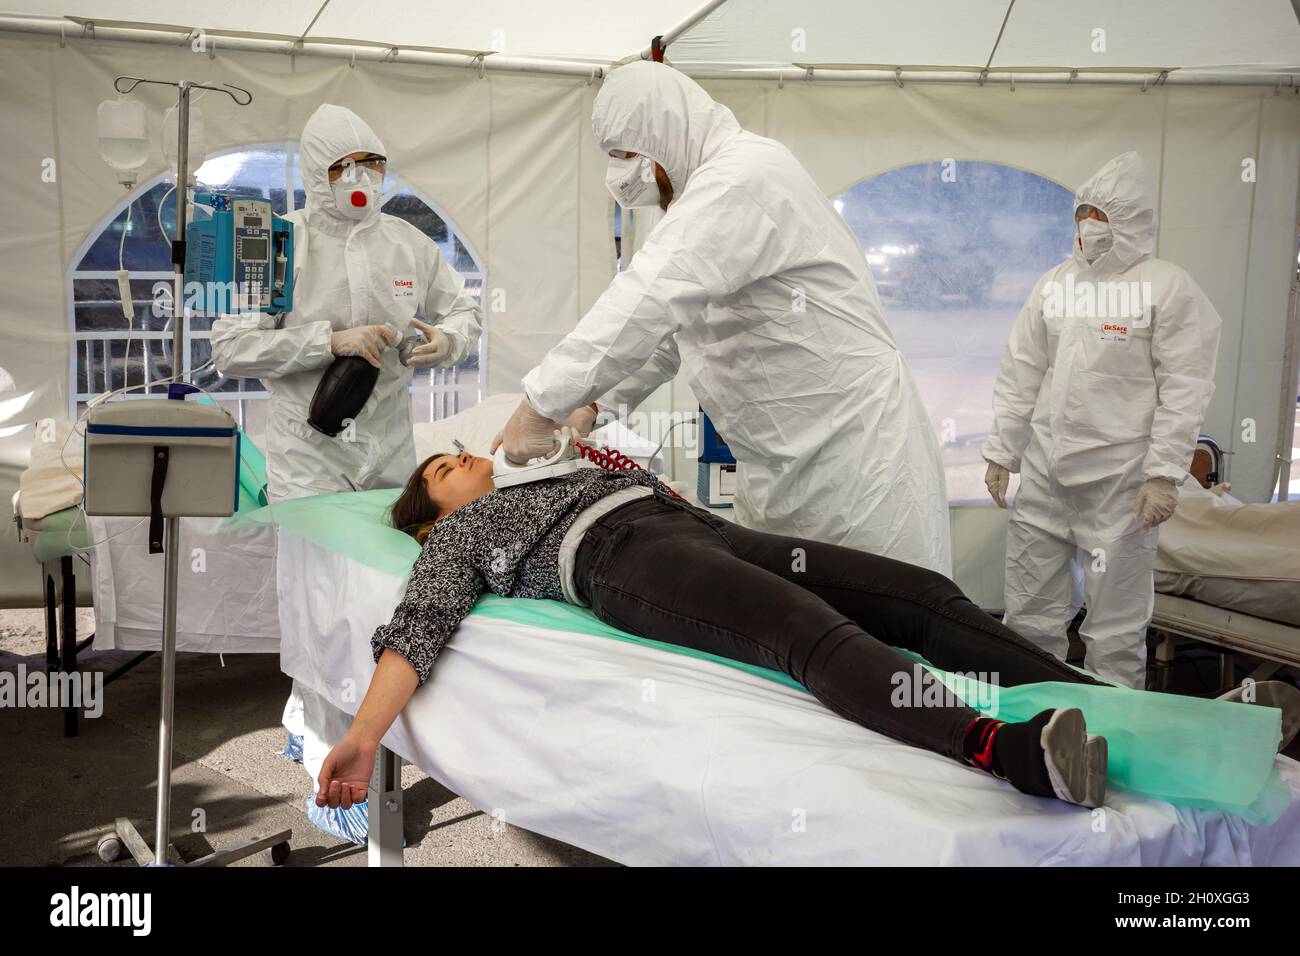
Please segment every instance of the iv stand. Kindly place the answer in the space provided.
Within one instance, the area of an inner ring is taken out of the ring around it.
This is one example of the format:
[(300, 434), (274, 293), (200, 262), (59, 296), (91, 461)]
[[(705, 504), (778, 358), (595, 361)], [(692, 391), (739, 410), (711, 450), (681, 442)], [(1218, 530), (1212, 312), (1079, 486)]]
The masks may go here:
[[(277, 865), (287, 859), (292, 830), (282, 830), (225, 850), (217, 851), (186, 864), (169, 842), (172, 760), (180, 517), (165, 517), (164, 522), (164, 586), (162, 662), (157, 773), (157, 800), (155, 820), (155, 848), (151, 851), (130, 819), (121, 816), (115, 820), (115, 831), (101, 838), (96, 851), (106, 863), (118, 857), (124, 847), (139, 865), (224, 866), (265, 849), (270, 851), (271, 861)], [(164, 85), (179, 88), (178, 109), (176, 212), (177, 225), (171, 251), (174, 270), (172, 316), (172, 379), (183, 383), (186, 356), (184, 286), (186, 216), (188, 201), (188, 145), (190, 93), (197, 88), (228, 94), (239, 106), (250, 105), (253, 96), (247, 90), (227, 84), (219, 87), (188, 81), (166, 81), (119, 75), (114, 82), (116, 92), (126, 95), (142, 84)]]

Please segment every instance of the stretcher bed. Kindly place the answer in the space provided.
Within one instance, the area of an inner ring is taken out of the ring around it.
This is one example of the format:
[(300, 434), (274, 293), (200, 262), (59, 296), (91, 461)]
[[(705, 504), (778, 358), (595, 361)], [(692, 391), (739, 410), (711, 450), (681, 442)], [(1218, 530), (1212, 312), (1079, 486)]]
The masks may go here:
[[(504, 618), (481, 603), (442, 653), (430, 680), (417, 692), (383, 744), (492, 816), (627, 864), (884, 864), (1263, 865), (1300, 863), (1300, 801), (1294, 801), (1271, 826), (1252, 826), (1234, 815), (1186, 808), (1116, 791), (1099, 813), (1020, 794), (1004, 783), (936, 755), (902, 745), (832, 714), (804, 692), (721, 664), (579, 631), (558, 630)], [(278, 587), (283, 623), (281, 668), (347, 714), (354, 713), (373, 672), (369, 638), (400, 600), (404, 581), (281, 529)], [(400, 787), (371, 793), (371, 840), (377, 842), (400, 816)], [(1278, 771), (1292, 794), (1300, 794), (1300, 764), (1279, 756)]]
[(1173, 661), (1178, 640), (1207, 642), (1223, 649), (1222, 683), (1236, 684), (1233, 654), (1240, 653), (1264, 661), (1252, 676), (1262, 680), (1285, 666), (1300, 667), (1300, 501), (1248, 504), (1234, 498), (1225, 486), (1214, 484), (1215, 470), (1193, 469), (1198, 482), (1186, 482), (1180, 490), (1179, 508), (1161, 530), (1155, 577), (1157, 591), (1151, 628), (1160, 638), (1157, 663)]

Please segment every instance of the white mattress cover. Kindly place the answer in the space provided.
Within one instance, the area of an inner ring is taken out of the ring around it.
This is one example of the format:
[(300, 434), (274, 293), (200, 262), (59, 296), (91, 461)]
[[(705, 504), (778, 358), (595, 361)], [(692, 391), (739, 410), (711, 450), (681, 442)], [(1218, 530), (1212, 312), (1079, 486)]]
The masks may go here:
[[(1300, 863), (1300, 800), (1270, 827), (1251, 827), (1237, 817), (1112, 792), (1104, 810), (1090, 811), (1020, 794), (1008, 785), (937, 755), (898, 743), (830, 713), (808, 695), (733, 668), (608, 638), (540, 629), (486, 617), (472, 617), (463, 624), (384, 741), (387, 746), (490, 815), (626, 864), (1293, 865)], [(373, 669), (369, 641), (375, 627), (388, 620), (402, 593), (403, 582), (281, 531), (278, 588), (283, 620), (282, 669), (354, 714)], [(1300, 764), (1279, 756), (1280, 773), (1293, 791), (1300, 794)]]
[[(224, 518), (182, 518), (178, 578), (177, 650), (183, 652), (226, 653), (273, 653), (279, 650), (280, 632), (275, 583), (275, 528), (259, 527), (227, 532), (219, 531)], [(91, 560), (96, 630), (94, 650), (159, 650), (162, 638), (164, 554), (148, 554), (148, 518), (127, 517), (87, 517), (89, 533), (95, 545)]]

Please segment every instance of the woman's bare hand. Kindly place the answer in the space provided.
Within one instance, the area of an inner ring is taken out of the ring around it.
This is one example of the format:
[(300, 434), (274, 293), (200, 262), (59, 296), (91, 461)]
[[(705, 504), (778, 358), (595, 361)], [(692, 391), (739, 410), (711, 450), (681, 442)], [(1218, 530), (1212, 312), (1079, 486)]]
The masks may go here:
[(367, 799), (368, 788), (375, 761), (376, 749), (374, 744), (367, 744), (350, 731), (327, 755), (318, 779), (317, 806), (346, 809)]

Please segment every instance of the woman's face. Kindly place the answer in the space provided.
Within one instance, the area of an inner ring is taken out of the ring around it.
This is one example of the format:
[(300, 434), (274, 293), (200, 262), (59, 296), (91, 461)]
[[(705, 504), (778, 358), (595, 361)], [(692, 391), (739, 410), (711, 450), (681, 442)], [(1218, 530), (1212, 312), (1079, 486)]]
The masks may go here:
[(430, 499), (437, 506), (439, 519), (466, 504), (496, 490), (492, 478), (492, 459), (473, 456), (466, 451), (458, 455), (442, 455), (431, 460), (424, 470), (423, 477)]

